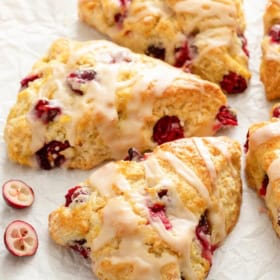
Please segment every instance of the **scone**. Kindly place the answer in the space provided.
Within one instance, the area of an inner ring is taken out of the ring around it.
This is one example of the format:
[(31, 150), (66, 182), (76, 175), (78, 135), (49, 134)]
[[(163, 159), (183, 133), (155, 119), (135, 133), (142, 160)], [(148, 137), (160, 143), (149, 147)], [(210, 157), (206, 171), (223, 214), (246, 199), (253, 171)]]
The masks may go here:
[(118, 46), (108, 41), (100, 41), (78, 42), (64, 39), (60, 39), (53, 43), (46, 56), (35, 64), (30, 75), (21, 82), (21, 89), (16, 103), (13, 107), (8, 117), (5, 129), (5, 138), (10, 159), (24, 165), (37, 166), (46, 169), (63, 165), (69, 168), (89, 169), (106, 160), (113, 159), (123, 159), (130, 147), (134, 147), (141, 151), (152, 149), (158, 144), (179, 138), (193, 136), (212, 136), (220, 127), (237, 125), (236, 114), (227, 107), (225, 95), (216, 85), (184, 72), (156, 59), (144, 55), (134, 54), (130, 50)]
[(263, 19), (264, 23), (264, 37), (262, 43), (262, 58), (260, 70), (260, 76), (265, 88), (266, 96), (268, 100), (272, 100), (280, 97), (280, 93), (279, 89), (280, 85), (280, 0), (268, 0), (267, 6), (265, 12)]
[(246, 90), (250, 76), (248, 68), (248, 57), (247, 42), (244, 36), (245, 24), (242, 6), (243, 0), (186, 0), (182, 1), (176, 0), (79, 0), (79, 15), (84, 22), (110, 37), (114, 41), (139, 53), (143, 53), (164, 60), (170, 64), (199, 75), (203, 78), (219, 84), (226, 93), (239, 93)]
[(280, 171), (280, 131), (279, 106), (275, 106), (272, 111), (272, 119), (269, 121), (258, 123), (251, 126), (248, 132), (247, 138), (247, 142), (245, 146), (247, 152), (246, 159), (246, 173), (248, 184), (251, 187), (256, 190), (260, 197), (263, 198), (267, 208), (275, 230), (280, 238)]
[(203, 138), (186, 138), (163, 144), (155, 148), (153, 152), (142, 155), (131, 149), (127, 161), (110, 162), (96, 169), (86, 181), (70, 189), (66, 195), (65, 205), (52, 212), (49, 217), (49, 230), (51, 238), (60, 245), (72, 248), (92, 260), (92, 268), (98, 279), (105, 280), (176, 280), (180, 279), (191, 280), (205, 279), (211, 266), (212, 254), (233, 228), (238, 219), (241, 201), (240, 156), (241, 152), (239, 143), (226, 137), (207, 137)]

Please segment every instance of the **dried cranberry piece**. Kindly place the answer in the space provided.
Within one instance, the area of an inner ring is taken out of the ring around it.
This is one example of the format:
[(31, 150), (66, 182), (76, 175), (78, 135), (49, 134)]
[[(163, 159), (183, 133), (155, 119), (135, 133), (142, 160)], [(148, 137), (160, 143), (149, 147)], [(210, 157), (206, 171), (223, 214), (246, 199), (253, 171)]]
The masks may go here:
[(245, 153), (247, 153), (249, 149), (249, 132), (248, 130), (246, 137), (246, 141), (244, 145), (244, 149)]
[(32, 74), (28, 76), (21, 80), (20, 85), (21, 83), (21, 88), (23, 89), (28, 87), (30, 82), (32, 82), (41, 77), (40, 76), (39, 74)]
[(172, 228), (172, 225), (169, 220), (166, 214), (166, 209), (164, 204), (158, 203), (156, 203), (149, 207), (151, 217), (154, 218), (158, 217), (164, 225), (166, 230), (168, 230)]
[(133, 148), (129, 148), (128, 152), (128, 156), (123, 160), (128, 161), (141, 161), (145, 160), (145, 159), (144, 155), (137, 151), (137, 149)]
[(207, 218), (207, 214), (203, 214), (200, 219), (198, 226), (196, 228), (196, 234), (197, 238), (200, 242), (202, 247), (202, 256), (209, 261), (210, 265), (212, 262), (212, 257), (213, 253), (217, 246), (213, 246), (211, 245), (210, 236), (210, 229), (209, 224)]
[(47, 124), (55, 119), (56, 116), (60, 115), (62, 111), (60, 107), (52, 105), (51, 102), (45, 99), (39, 99), (34, 108), (35, 116), (39, 119), (45, 124)]
[(224, 75), (223, 79), (220, 83), (221, 88), (227, 93), (231, 94), (235, 94), (244, 92), (247, 88), (247, 82), (244, 77), (233, 72), (229, 72), (228, 74)]
[(165, 52), (166, 52), (165, 48), (164, 48), (160, 46), (149, 45), (145, 53), (146, 55), (156, 58), (163, 60), (165, 59)]
[(92, 250), (88, 247), (84, 247), (84, 245), (87, 241), (86, 239), (83, 239), (79, 240), (75, 240), (73, 241), (74, 245), (70, 245), (69, 247), (74, 250), (76, 251), (82, 256), (86, 259), (88, 258), (91, 251)]
[(250, 56), (248, 48), (248, 43), (247, 38), (243, 35), (245, 34), (240, 34), (239, 37), (241, 41), (242, 45), (242, 49), (248, 58)]
[(160, 199), (165, 196), (167, 195), (168, 191), (168, 189), (164, 189), (160, 190), (157, 194)]
[(82, 85), (95, 79), (96, 75), (96, 71), (95, 71), (92, 69), (85, 69), (83, 70), (79, 69), (69, 74), (67, 78), (67, 81), (70, 87), (73, 91), (79, 95), (83, 95), (83, 92), (81, 88)]
[(272, 26), (268, 34), (271, 38), (271, 42), (276, 43), (280, 43), (280, 24), (276, 24)]
[(55, 167), (58, 167), (62, 165), (65, 161), (65, 156), (59, 153), (70, 147), (70, 145), (68, 141), (63, 142), (65, 143), (59, 141), (53, 140), (45, 145), (35, 153), (35, 155), (39, 165), (42, 169), (49, 170)]
[(175, 116), (165, 116), (158, 120), (153, 129), (153, 140), (160, 145), (161, 144), (166, 142), (175, 140), (184, 137), (184, 130), (180, 123), (179, 117)]
[(180, 47), (175, 49), (175, 62), (174, 66), (176, 67), (180, 67), (184, 66), (185, 63), (191, 60), (189, 46), (187, 41)]
[(261, 187), (259, 191), (259, 195), (261, 196), (265, 196), (267, 191), (267, 187), (269, 183), (269, 178), (265, 173), (264, 179), (263, 179)]
[(272, 116), (276, 118), (280, 118), (280, 106), (278, 106), (274, 108), (272, 114)]

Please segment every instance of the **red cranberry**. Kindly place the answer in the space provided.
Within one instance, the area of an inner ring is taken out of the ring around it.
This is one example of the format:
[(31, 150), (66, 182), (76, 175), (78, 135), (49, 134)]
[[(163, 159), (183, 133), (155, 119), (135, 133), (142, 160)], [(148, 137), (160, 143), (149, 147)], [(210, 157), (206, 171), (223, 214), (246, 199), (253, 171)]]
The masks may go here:
[(244, 149), (245, 153), (247, 153), (249, 149), (249, 132), (248, 130), (246, 137), (246, 141), (244, 145)]
[(239, 34), (240, 41), (241, 39), (242, 46), (242, 50), (243, 50), (247, 57), (249, 57), (248, 43), (247, 38), (243, 35), (245, 34), (241, 34), (240, 36)]
[(145, 53), (145, 54), (149, 56), (163, 60), (165, 59), (165, 48), (164, 48), (160, 46), (157, 46), (152, 45), (148, 46), (148, 47)]
[(210, 240), (210, 230), (209, 225), (207, 219), (207, 215), (205, 214), (201, 216), (198, 226), (196, 228), (196, 234), (197, 238), (200, 242), (203, 250), (202, 251), (202, 256), (209, 261), (210, 265), (212, 262), (212, 257), (213, 253), (216, 248), (216, 246), (212, 246)]
[(41, 77), (40, 76), (39, 74), (32, 74), (28, 76), (21, 80), (20, 85), (21, 83), (21, 88), (23, 89), (28, 87), (30, 82), (32, 82)]
[(187, 40), (181, 47), (175, 49), (175, 62), (174, 66), (177, 67), (182, 67), (186, 62), (191, 60), (189, 48)]
[(268, 34), (271, 38), (271, 42), (276, 43), (280, 43), (280, 24), (276, 24), (272, 26)]
[(238, 124), (238, 122), (236, 114), (229, 106), (221, 106), (217, 115), (216, 116), (217, 124), (215, 124), (213, 129), (216, 131), (221, 128), (223, 127), (230, 126), (237, 126)]
[(65, 196), (66, 201), (65, 203), (65, 207), (68, 207), (73, 201), (77, 203), (82, 203), (86, 201), (89, 196), (89, 194), (88, 190), (84, 187), (78, 186), (76, 186), (68, 190), (67, 194)]
[(276, 118), (280, 118), (280, 106), (278, 106), (274, 108), (272, 114), (272, 116)]
[(168, 194), (168, 189), (163, 189), (158, 192), (158, 196), (160, 199)]
[(79, 69), (69, 74), (67, 78), (67, 81), (72, 90), (79, 95), (83, 95), (83, 91), (81, 90), (81, 86), (86, 83), (91, 81), (95, 79), (96, 73), (95, 71), (91, 69), (87, 69), (83, 70)]
[(180, 123), (179, 117), (175, 116), (165, 116), (158, 120), (153, 129), (153, 140), (159, 145), (166, 142), (175, 140), (184, 137), (184, 130)]
[(88, 259), (91, 249), (89, 248), (84, 246), (87, 241), (85, 240), (87, 239), (83, 239), (79, 240), (76, 240), (72, 242), (75, 244), (71, 245), (70, 244), (70, 248), (76, 251), (82, 256), (86, 259), (87, 257)]
[(156, 203), (149, 207), (151, 217), (154, 218), (158, 217), (164, 225), (166, 230), (168, 230), (172, 228), (172, 225), (169, 220), (167, 216), (166, 217), (165, 205), (158, 203)]
[(61, 166), (65, 161), (65, 156), (59, 153), (70, 147), (70, 145), (68, 141), (66, 141), (63, 143), (59, 141), (54, 140), (46, 144), (39, 150), (35, 153), (36, 158), (40, 167), (43, 169), (48, 170), (52, 169), (52, 168)]
[(61, 112), (62, 112), (60, 107), (52, 105), (51, 102), (45, 99), (39, 99), (34, 108), (35, 116), (39, 119), (45, 124), (47, 124), (55, 119), (55, 117), (61, 114)]
[(220, 83), (221, 88), (227, 93), (231, 94), (235, 94), (244, 92), (247, 88), (247, 82), (242, 76), (237, 74), (233, 72), (229, 72), (228, 74), (224, 75), (223, 79)]
[(129, 148), (128, 152), (128, 156), (123, 160), (128, 161), (141, 161), (145, 160), (145, 159), (144, 155), (143, 155), (134, 148)]
[(269, 183), (269, 177), (266, 175), (265, 175), (263, 180), (262, 183), (261, 187), (259, 191), (260, 196), (265, 196), (267, 191), (267, 187)]

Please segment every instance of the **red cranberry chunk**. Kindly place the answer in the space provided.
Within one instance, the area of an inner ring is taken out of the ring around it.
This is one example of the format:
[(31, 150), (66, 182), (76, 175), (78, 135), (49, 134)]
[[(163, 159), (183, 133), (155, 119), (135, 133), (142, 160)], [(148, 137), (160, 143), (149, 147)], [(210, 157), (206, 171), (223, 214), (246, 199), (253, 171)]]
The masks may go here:
[(163, 189), (161, 190), (157, 193), (159, 198), (161, 199), (162, 198), (165, 196), (167, 196), (168, 192), (168, 189)]
[(139, 152), (134, 148), (130, 148), (128, 151), (128, 156), (123, 160), (128, 161), (140, 161), (145, 160), (145, 159), (144, 155)]
[(62, 165), (65, 161), (65, 157), (59, 152), (61, 152), (70, 147), (70, 145), (68, 141), (63, 142), (65, 143), (58, 141), (54, 140), (46, 144), (39, 150), (35, 153), (36, 158), (41, 169), (49, 170), (55, 167), (58, 167)]
[(276, 24), (272, 26), (268, 34), (271, 38), (271, 42), (276, 43), (280, 43), (280, 24)]
[(244, 149), (245, 153), (247, 153), (249, 149), (249, 132), (248, 130), (246, 137), (246, 141), (244, 145)]
[(184, 130), (180, 123), (179, 117), (175, 116), (165, 116), (158, 120), (153, 129), (153, 140), (159, 145), (166, 142), (175, 140), (184, 137)]
[(187, 41), (180, 47), (175, 49), (175, 62), (174, 66), (177, 67), (181, 67), (187, 62), (191, 60), (189, 46)]
[(276, 118), (280, 118), (280, 106), (278, 106), (274, 108), (272, 114), (272, 116)]
[(122, 27), (124, 21), (126, 17), (126, 13), (118, 13), (114, 15), (114, 21), (119, 25), (117, 26)]
[(166, 230), (168, 230), (172, 228), (172, 226), (166, 214), (165, 205), (158, 203), (156, 203), (149, 207), (151, 217), (154, 218), (158, 217), (161, 221), (165, 227)]
[(51, 102), (45, 99), (39, 99), (34, 108), (35, 116), (39, 119), (45, 124), (49, 124), (48, 123), (53, 121), (56, 117), (62, 113), (61, 108), (57, 106), (52, 105)]
[(231, 94), (235, 94), (244, 92), (247, 88), (247, 82), (244, 77), (233, 72), (229, 72), (228, 74), (224, 75), (223, 79), (220, 83), (221, 88), (227, 93)]
[(145, 53), (145, 54), (150, 56), (156, 58), (163, 60), (165, 59), (165, 48), (164, 48), (160, 46), (157, 46), (152, 45), (148, 46), (148, 47)]
[(86, 243), (87, 242), (86, 239), (82, 239), (80, 240), (76, 240), (72, 242), (75, 244), (71, 245), (70, 244), (70, 248), (76, 251), (82, 256), (85, 258), (88, 258), (91, 250), (90, 249), (90, 248), (84, 246)]
[(197, 238), (200, 242), (202, 247), (202, 256), (209, 261), (210, 265), (212, 262), (212, 257), (213, 253), (216, 248), (216, 246), (212, 246), (211, 244), (210, 237), (210, 231), (209, 224), (207, 220), (207, 215), (205, 214), (201, 216), (198, 226), (196, 228), (196, 234)]
[(86, 187), (76, 186), (68, 190), (67, 194), (65, 196), (65, 201), (66, 199), (65, 206), (66, 207), (68, 207), (72, 202), (81, 203), (85, 202), (88, 198), (89, 197), (89, 193)]
[(261, 187), (259, 191), (260, 196), (265, 196), (267, 191), (267, 187), (269, 183), (269, 177), (266, 175), (265, 175), (263, 180), (262, 183)]
[(24, 89), (22, 88), (27, 88), (29, 85), (29, 83), (34, 81), (39, 78), (40, 78), (40, 75), (38, 74), (32, 74), (28, 76), (21, 80), (21, 88)]
[(238, 122), (236, 114), (229, 106), (221, 106), (220, 110), (219, 108), (219, 112), (216, 116), (216, 120), (223, 126), (237, 126), (238, 124)]
[(242, 45), (242, 49), (248, 58), (249, 56), (248, 43), (246, 37), (245, 38), (244, 34), (240, 34), (242, 35), (239, 35), (239, 37), (241, 41)]
[(92, 69), (83, 69), (85, 70), (79, 69), (69, 74), (67, 78), (67, 81), (70, 87), (73, 91), (79, 95), (83, 95), (83, 91), (81, 90), (81, 86), (84, 84), (89, 82), (95, 79), (96, 75), (96, 72)]

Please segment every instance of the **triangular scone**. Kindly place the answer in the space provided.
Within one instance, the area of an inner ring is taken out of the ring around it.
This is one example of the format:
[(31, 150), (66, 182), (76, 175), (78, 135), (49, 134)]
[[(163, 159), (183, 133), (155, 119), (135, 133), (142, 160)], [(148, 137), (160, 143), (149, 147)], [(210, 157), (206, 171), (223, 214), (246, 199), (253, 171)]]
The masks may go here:
[(147, 279), (152, 280), (205, 279), (210, 268), (213, 251), (218, 247), (236, 224), (239, 214), (242, 189), (240, 175), (240, 144), (226, 137), (206, 137), (181, 139), (163, 144), (150, 153), (142, 156), (135, 151), (129, 157), (133, 161), (120, 161), (108, 163), (93, 172), (89, 179), (69, 190), (66, 196), (65, 205), (52, 212), (49, 217), (49, 229), (52, 239), (60, 245), (69, 247), (79, 252), (85, 257), (91, 257), (93, 270), (99, 279), (105, 280), (138, 280)]
[(280, 93), (279, 89), (280, 85), (280, 0), (268, 0), (266, 9), (264, 15), (263, 19), (264, 25), (264, 37), (262, 43), (262, 58), (260, 70), (260, 76), (265, 88), (266, 96), (268, 100), (272, 100), (280, 97)]
[(239, 93), (244, 91), (247, 87), (250, 74), (248, 67), (248, 54), (246, 38), (244, 37), (245, 25), (242, 8), (243, 0), (237, 0), (163, 0), (79, 0), (79, 14), (81, 19), (88, 24), (107, 35), (116, 42), (140, 53), (144, 53), (163, 60), (177, 67), (182, 67), (186, 70), (199, 75), (203, 78), (219, 84), (226, 93)]
[(216, 85), (184, 72), (160, 61), (144, 55), (134, 54), (130, 50), (118, 46), (108, 41), (101, 41), (77, 42), (64, 39), (60, 39), (53, 44), (46, 56), (35, 65), (30, 75), (21, 82), (22, 87), (16, 103), (9, 114), (5, 131), (5, 138), (8, 148), (8, 155), (14, 161), (31, 166), (39, 166), (46, 169), (62, 165), (71, 168), (89, 169), (107, 159), (123, 159), (130, 147), (134, 147), (141, 151), (151, 149), (158, 144), (179, 138), (193, 136), (211, 136), (220, 128), (224, 126), (237, 125), (236, 115), (226, 106), (226, 98), (223, 93)]
[(247, 137), (247, 141), (245, 147), (247, 152), (246, 159), (246, 173), (248, 185), (256, 190), (259, 196), (263, 198), (268, 209), (270, 217), (272, 220), (274, 229), (280, 237), (280, 161), (280, 119), (276, 118), (275, 116), (279, 117), (279, 108), (274, 107), (273, 114), (271, 121), (262, 122), (252, 125), (249, 129)]

